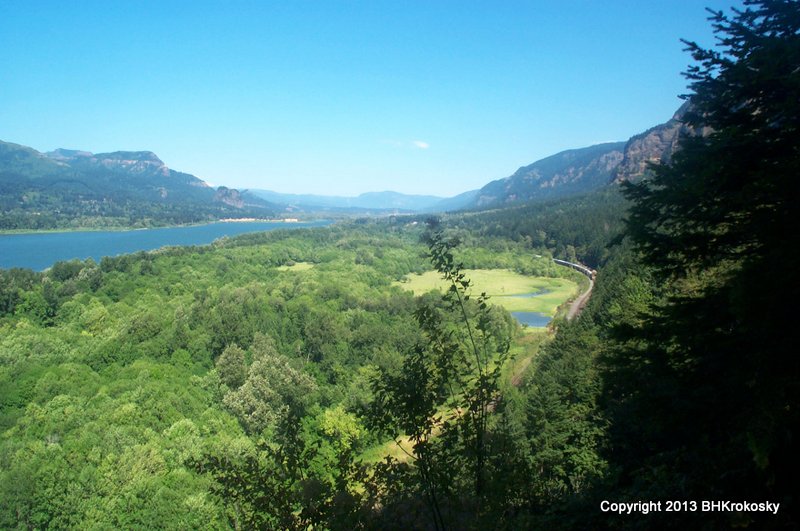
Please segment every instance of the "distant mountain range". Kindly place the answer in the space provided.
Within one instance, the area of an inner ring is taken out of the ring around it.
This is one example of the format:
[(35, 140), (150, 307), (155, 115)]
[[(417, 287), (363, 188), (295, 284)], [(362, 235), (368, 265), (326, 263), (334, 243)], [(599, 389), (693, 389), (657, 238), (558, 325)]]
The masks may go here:
[(456, 210), (470, 204), (477, 191), (467, 192), (451, 198), (426, 195), (410, 195), (391, 191), (363, 193), (355, 197), (333, 196), (306, 194), (289, 194), (265, 190), (253, 189), (251, 193), (272, 203), (286, 205), (291, 209), (308, 210), (343, 210), (366, 212), (373, 211), (381, 213), (390, 212), (427, 212), (451, 210)]
[(452, 211), (463, 209), (481, 210), (581, 194), (613, 183), (640, 178), (645, 174), (649, 163), (664, 163), (676, 151), (679, 134), (689, 132), (681, 119), (687, 108), (684, 104), (670, 120), (632, 137), (626, 142), (613, 142), (564, 151), (520, 168), (508, 177), (490, 182), (479, 190), (471, 190), (450, 198), (425, 195), (409, 195), (390, 191), (365, 193), (355, 197), (328, 196), (308, 194), (287, 194), (266, 190), (240, 191), (222, 186), (215, 189), (193, 175), (172, 170), (151, 151), (123, 151), (95, 154), (85, 151), (61, 149), (43, 154), (29, 147), (0, 141), (0, 229), (105, 226), (144, 226), (208, 221), (228, 217), (271, 217), (288, 213), (369, 215), (373, 214)]

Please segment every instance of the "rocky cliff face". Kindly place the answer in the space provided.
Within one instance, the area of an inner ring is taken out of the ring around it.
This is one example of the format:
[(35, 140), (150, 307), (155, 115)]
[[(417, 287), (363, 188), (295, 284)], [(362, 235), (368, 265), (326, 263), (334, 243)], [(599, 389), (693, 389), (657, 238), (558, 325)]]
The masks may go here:
[(170, 171), (166, 164), (153, 153), (148, 151), (136, 152), (131, 152), (117, 151), (119, 152), (97, 154), (92, 157), (91, 161), (104, 167), (112, 170), (123, 171), (131, 175), (144, 174), (159, 174), (165, 177), (170, 176)]
[(116, 172), (121, 172), (131, 176), (142, 175), (159, 175), (165, 177), (170, 177), (170, 170), (162, 160), (151, 151), (122, 151), (94, 154), (85, 151), (62, 149), (58, 149), (45, 154), (50, 158), (59, 162), (69, 164), (78, 164), (99, 167)]
[(214, 196), (214, 201), (223, 203), (232, 207), (242, 209), (245, 205), (244, 199), (239, 191), (235, 189), (231, 189), (224, 186), (219, 186)]
[(613, 173), (613, 182), (617, 183), (629, 180), (636, 180), (644, 175), (650, 163), (660, 164), (668, 162), (677, 149), (679, 139), (681, 135), (691, 133), (690, 129), (681, 121), (689, 106), (688, 102), (682, 105), (669, 121), (654, 127), (638, 135), (633, 136), (625, 145), (623, 158)]

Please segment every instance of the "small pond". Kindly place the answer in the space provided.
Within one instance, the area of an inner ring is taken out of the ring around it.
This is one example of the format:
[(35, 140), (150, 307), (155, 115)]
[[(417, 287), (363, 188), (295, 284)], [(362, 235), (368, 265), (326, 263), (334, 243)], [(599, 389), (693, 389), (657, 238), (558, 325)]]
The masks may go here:
[(552, 319), (550, 316), (536, 312), (511, 312), (511, 315), (517, 319), (520, 324), (529, 326), (530, 327), (545, 327)]

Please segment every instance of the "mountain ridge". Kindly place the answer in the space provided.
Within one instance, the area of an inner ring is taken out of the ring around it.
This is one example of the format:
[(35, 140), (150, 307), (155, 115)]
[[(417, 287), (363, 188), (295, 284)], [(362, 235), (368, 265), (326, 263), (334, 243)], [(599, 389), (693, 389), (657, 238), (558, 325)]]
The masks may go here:
[(95, 154), (85, 151), (61, 148), (44, 154), (24, 145), (0, 141), (0, 229), (34, 229), (97, 226), (151, 226), (209, 221), (226, 217), (271, 217), (276, 210), (275, 206), (254, 196), (229, 189), (219, 192), (196, 176), (170, 169), (153, 151), (119, 151)]
[(507, 205), (524, 203), (541, 199), (551, 199), (595, 189), (607, 184), (611, 179), (613, 170), (623, 158), (625, 142), (612, 142), (581, 148), (566, 150), (521, 167), (510, 176), (492, 181), (480, 189), (474, 203), (476, 208), (492, 208)]
[(707, 130), (696, 132), (683, 123), (683, 117), (691, 108), (689, 102), (684, 102), (669, 120), (630, 137), (627, 141), (607, 143), (563, 151), (521, 167), (510, 176), (492, 181), (480, 189), (468, 208), (478, 210), (488, 209), (559, 198), (580, 194), (625, 181), (644, 178), (650, 165), (667, 163), (677, 150), (680, 137), (686, 134), (708, 134)]

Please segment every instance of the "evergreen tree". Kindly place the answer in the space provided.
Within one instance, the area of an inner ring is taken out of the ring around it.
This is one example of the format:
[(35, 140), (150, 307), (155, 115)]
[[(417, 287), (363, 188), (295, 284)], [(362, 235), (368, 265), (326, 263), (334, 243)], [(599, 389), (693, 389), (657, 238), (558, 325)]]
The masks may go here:
[[(795, 522), (791, 499), (793, 478), (788, 471), (798, 422), (798, 360), (793, 347), (793, 307), (799, 292), (792, 274), (800, 269), (795, 246), (797, 239), (800, 160), (800, 2), (784, 0), (745, 0), (743, 10), (734, 10), (732, 17), (713, 11), (711, 19), (719, 39), (719, 50), (707, 50), (690, 41), (686, 43), (697, 64), (689, 69), (691, 111), (684, 118), (691, 129), (670, 164), (654, 167), (654, 178), (626, 186), (626, 196), (634, 202), (626, 230), (664, 291), (644, 325), (627, 330), (625, 346), (611, 358), (606, 395), (614, 422), (613, 459), (621, 468), (622, 488), (681, 499), (763, 499), (782, 503), (779, 517), (768, 522)], [(745, 524), (763, 515), (722, 515)]]

